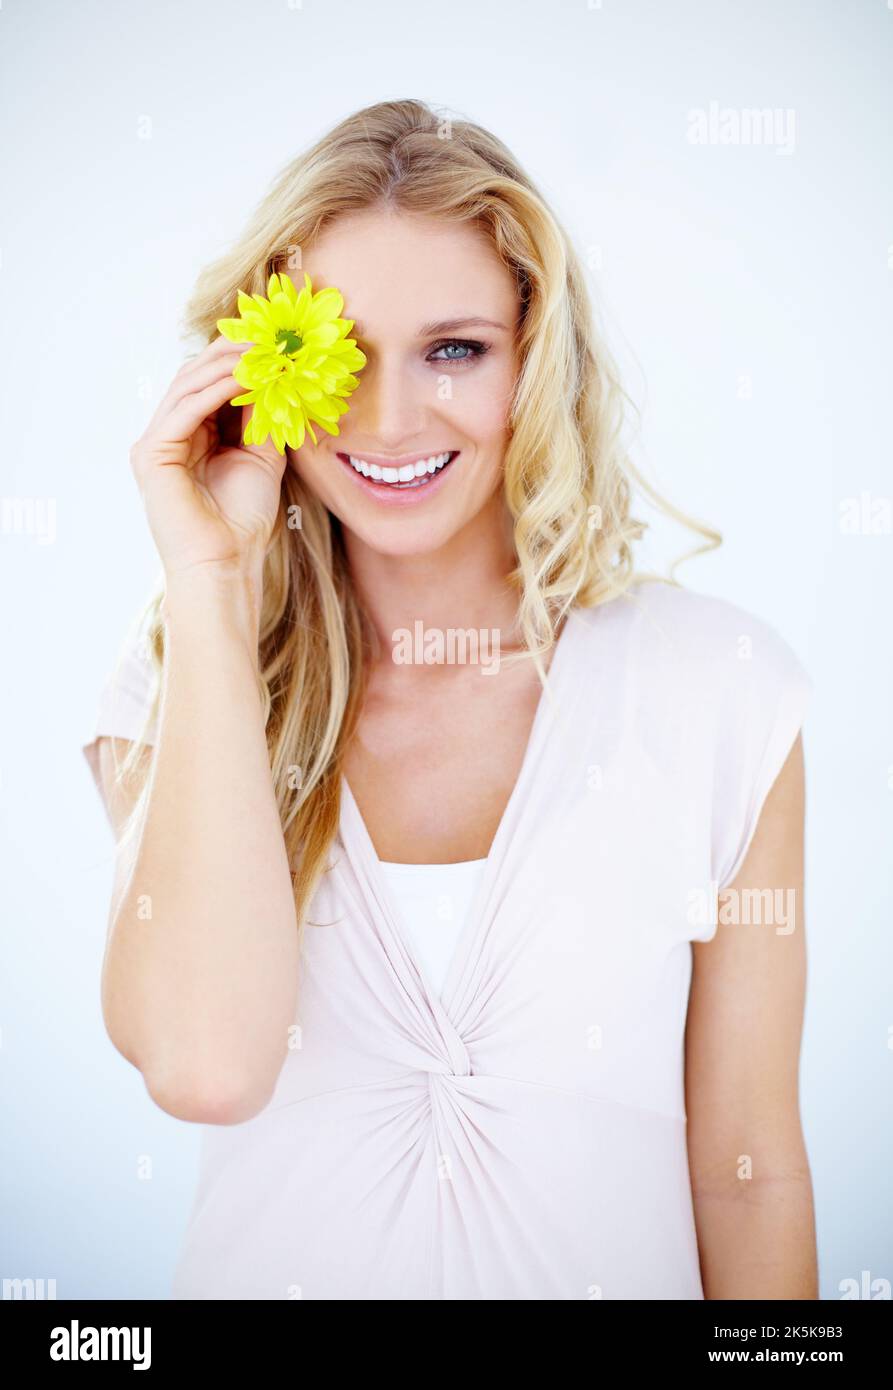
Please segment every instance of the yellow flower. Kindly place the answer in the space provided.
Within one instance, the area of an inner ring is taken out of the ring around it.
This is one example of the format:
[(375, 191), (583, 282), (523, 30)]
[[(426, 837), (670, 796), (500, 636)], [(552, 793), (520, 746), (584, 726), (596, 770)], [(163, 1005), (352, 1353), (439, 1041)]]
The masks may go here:
[(366, 364), (366, 357), (348, 335), (354, 321), (339, 318), (344, 302), (339, 290), (329, 287), (313, 293), (310, 277), (304, 273), (304, 286), (299, 293), (286, 273), (273, 273), (268, 280), (268, 298), (238, 292), (239, 317), (217, 320), (218, 331), (232, 341), (253, 343), (240, 357), (233, 374), (246, 391), (232, 400), (234, 406), (251, 404), (254, 408), (244, 434), (244, 444), (261, 445), (271, 435), (277, 451), (282, 455), (286, 444), (295, 449), (302, 447), (307, 429), (315, 445), (318, 441), (311, 421), (332, 435), (339, 435), (338, 418), (349, 409), (345, 401), (360, 383), (354, 374)]

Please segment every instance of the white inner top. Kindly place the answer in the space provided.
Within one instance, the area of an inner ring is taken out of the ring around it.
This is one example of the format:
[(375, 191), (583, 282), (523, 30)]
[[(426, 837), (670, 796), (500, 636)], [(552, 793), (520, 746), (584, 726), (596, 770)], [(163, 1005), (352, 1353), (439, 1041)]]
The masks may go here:
[(486, 860), (480, 859), (449, 864), (408, 864), (380, 861), (401, 920), (410, 936), (409, 945), (432, 987), (440, 994)]

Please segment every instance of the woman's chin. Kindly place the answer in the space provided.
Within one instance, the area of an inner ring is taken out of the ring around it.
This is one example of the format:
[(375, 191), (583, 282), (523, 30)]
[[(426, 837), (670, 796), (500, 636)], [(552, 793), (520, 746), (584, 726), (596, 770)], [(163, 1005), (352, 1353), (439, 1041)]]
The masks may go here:
[(392, 558), (411, 558), (433, 554), (447, 547), (461, 528), (431, 519), (394, 517), (370, 525), (368, 519), (344, 515), (341, 519), (343, 528), (353, 539), (375, 554)]

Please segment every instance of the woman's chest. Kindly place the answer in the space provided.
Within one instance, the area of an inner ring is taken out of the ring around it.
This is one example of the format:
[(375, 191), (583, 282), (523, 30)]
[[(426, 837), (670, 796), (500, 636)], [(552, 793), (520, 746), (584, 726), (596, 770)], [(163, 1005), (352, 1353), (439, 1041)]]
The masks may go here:
[[(638, 788), (628, 794), (607, 779), (600, 788), (579, 778), (573, 756), (555, 766), (546, 796), (537, 777), (528, 780), (529, 797), (516, 798), (458, 938), (452, 938), (445, 980), (438, 991), (430, 991), (423, 956), (350, 804), (344, 819), (341, 851), (310, 916), (320, 927), (307, 931), (300, 1010), (304, 1049), (280, 1098), (283, 1102), (359, 1081), (371, 1085), (407, 1069), (481, 1077), (502, 1076), (679, 1114), (679, 1067), (690, 965), (688, 895), (698, 876), (698, 856), (674, 834), (674, 807), (665, 801), (651, 827), (663, 831), (652, 839), (643, 807)], [(431, 909), (425, 927), (434, 935), (441, 930), (440, 912)]]
[(522, 767), (542, 689), (532, 665), (529, 670), (497, 673), (493, 678), (470, 672), (383, 684), (370, 689), (358, 729), (345, 754), (344, 772), (378, 857), (386, 861), (423, 864), (447, 864), (487, 857)]

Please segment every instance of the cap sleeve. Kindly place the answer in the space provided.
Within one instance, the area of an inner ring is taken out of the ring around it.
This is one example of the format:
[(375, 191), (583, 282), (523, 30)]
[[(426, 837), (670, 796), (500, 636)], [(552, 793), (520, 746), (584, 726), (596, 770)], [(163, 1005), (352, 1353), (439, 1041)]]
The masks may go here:
[(787, 642), (770, 625), (742, 613), (742, 619), (725, 655), (726, 679), (723, 684), (723, 705), (717, 725), (718, 734), (714, 766), (712, 829), (712, 879), (721, 888), (731, 882), (739, 871), (749, 849), (764, 803), (802, 727), (813, 689), (813, 681)]
[(123, 645), (118, 660), (100, 688), (93, 728), (81, 746), (97, 788), (102, 796), (98, 741), (103, 735), (154, 744), (157, 734), (157, 716), (144, 731), (143, 726), (152, 703), (155, 691), (154, 667), (141, 632), (128, 636)]

